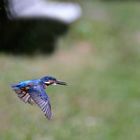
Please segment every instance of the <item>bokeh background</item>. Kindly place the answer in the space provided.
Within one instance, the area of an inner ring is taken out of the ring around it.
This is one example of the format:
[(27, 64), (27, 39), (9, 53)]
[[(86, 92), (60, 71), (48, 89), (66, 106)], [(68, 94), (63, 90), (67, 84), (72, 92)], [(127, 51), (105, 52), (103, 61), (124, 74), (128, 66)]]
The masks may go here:
[[(95, 1), (89, 0), (84, 1), (76, 0), (82, 6), (82, 17), (76, 22), (72, 24), (68, 33), (57, 41), (57, 50), (51, 55), (40, 54), (30, 55), (23, 55), (9, 54), (1, 52), (0, 55), (0, 140), (140, 140), (140, 88), (139, 84), (140, 80), (140, 2), (118, 2), (120, 1), (110, 2)], [(22, 80), (38, 78), (45, 75), (52, 75), (68, 82), (69, 86), (65, 87), (54, 86), (48, 87), (47, 92), (51, 98), (52, 110), (54, 114), (52, 121), (46, 120), (39, 108), (22, 103), (16, 96), (10, 87), (10, 84), (15, 83)]]

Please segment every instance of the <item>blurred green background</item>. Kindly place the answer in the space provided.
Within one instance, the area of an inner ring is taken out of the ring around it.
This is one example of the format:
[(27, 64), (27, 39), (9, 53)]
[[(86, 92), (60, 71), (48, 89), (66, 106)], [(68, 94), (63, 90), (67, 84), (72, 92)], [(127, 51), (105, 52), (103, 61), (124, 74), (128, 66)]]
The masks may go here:
[[(28, 56), (16, 56), (0, 53), (0, 136), (0, 140), (140, 140), (140, 88), (139, 84), (140, 80), (140, 2), (111, 2), (93, 2), (89, 0), (86, 1), (79, 1), (83, 10), (83, 15), (79, 21), (73, 24), (69, 33), (64, 37), (59, 40), (58, 44), (59, 48), (55, 54), (49, 57), (44, 55)], [(10, 87), (10, 84), (15, 83), (22, 80), (38, 78), (45, 75), (52, 75), (68, 82), (69, 86), (65, 87), (53, 86), (48, 88), (47, 91), (51, 99), (52, 109), (54, 115), (51, 121), (46, 120), (39, 108), (25, 104), (18, 99)]]

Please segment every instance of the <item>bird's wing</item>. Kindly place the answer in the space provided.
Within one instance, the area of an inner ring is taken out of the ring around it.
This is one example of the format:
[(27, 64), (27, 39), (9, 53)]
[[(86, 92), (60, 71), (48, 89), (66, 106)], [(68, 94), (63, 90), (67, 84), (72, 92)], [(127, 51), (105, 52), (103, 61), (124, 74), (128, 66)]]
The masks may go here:
[(39, 106), (44, 113), (47, 118), (50, 119), (51, 119), (52, 115), (51, 110), (51, 106), (49, 98), (46, 93), (43, 87), (44, 86), (38, 85), (37, 86), (33, 86), (35, 87), (31, 90), (29, 90), (29, 93), (34, 102)]
[(17, 95), (23, 102), (28, 103), (32, 105), (34, 102), (31, 97), (29, 93), (28, 92), (29, 86), (27, 85), (21, 86), (20, 84), (16, 84), (11, 86), (13, 90), (14, 90)]

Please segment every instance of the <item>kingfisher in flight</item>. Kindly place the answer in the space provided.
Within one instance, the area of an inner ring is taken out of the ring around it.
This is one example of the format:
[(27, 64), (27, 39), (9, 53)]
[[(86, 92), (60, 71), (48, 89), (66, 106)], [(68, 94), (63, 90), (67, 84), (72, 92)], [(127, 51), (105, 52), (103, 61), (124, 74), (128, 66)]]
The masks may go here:
[(55, 78), (51, 76), (46, 76), (39, 79), (36, 79), (24, 81), (18, 83), (11, 86), (14, 91), (15, 91), (17, 95), (23, 102), (31, 104), (31, 105), (35, 103), (36, 104), (39, 106), (44, 113), (45, 116), (50, 120), (52, 117), (51, 106), (49, 97), (46, 93), (45, 91), (46, 87), (50, 86), (51, 85), (67, 85), (67, 83), (62, 81), (58, 80)]

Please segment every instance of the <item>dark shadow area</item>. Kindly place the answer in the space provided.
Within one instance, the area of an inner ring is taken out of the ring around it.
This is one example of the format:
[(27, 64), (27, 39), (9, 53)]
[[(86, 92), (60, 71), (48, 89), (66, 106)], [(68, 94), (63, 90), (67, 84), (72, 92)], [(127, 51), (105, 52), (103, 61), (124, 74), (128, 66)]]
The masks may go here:
[(39, 52), (49, 54), (53, 53), (56, 48), (56, 43), (59, 36), (67, 32), (68, 26), (62, 23), (50, 19), (46, 20), (41, 19), (35, 20), (31, 19), (33, 20), (14, 20), (12, 21), (8, 20), (1, 24), (3, 26), (0, 26), (0, 51), (3, 52), (13, 53), (22, 54), (35, 54), (33, 53)]
[(58, 38), (66, 33), (69, 27), (68, 25), (57, 20), (49, 19), (50, 18), (40, 19), (17, 19), (11, 20), (7, 18), (7, 14), (4, 1), (1, 1), (0, 6), (0, 52), (10, 53), (17, 54), (33, 54), (37, 52), (40, 52), (46, 54), (52, 54), (56, 49), (56, 43)]

